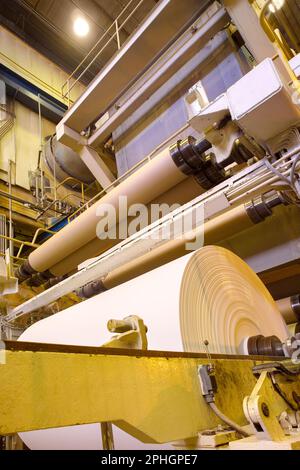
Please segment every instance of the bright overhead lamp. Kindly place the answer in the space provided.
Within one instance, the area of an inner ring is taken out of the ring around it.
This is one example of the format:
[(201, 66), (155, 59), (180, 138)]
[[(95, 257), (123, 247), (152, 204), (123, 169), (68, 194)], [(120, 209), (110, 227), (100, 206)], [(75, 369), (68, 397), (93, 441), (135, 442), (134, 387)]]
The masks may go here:
[(77, 17), (74, 22), (73, 27), (73, 29), (76, 35), (80, 37), (84, 37), (85, 36), (89, 33), (90, 27), (88, 22), (82, 17)]

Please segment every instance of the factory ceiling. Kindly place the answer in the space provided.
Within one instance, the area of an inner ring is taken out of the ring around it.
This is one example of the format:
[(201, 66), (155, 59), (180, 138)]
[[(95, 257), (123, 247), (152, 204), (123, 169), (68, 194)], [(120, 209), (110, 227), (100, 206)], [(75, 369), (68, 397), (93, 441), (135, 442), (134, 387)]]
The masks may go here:
[[(33, 47), (63, 68), (68, 72), (72, 72), (98, 40), (111, 25), (129, 2), (129, 0), (0, 0), (0, 23), (15, 33)], [(144, 0), (122, 29), (120, 33), (121, 43), (125, 41), (156, 4), (159, 0)], [(85, 83), (89, 82), (117, 50), (117, 41), (115, 37), (101, 54), (84, 78)], [(85, 18), (89, 25), (89, 33), (84, 37), (79, 37), (74, 34), (73, 25), (74, 19), (79, 16)], [(127, 11), (130, 12), (138, 4), (140, 0), (131, 0), (131, 4)], [(122, 18), (126, 18), (125, 13)]]

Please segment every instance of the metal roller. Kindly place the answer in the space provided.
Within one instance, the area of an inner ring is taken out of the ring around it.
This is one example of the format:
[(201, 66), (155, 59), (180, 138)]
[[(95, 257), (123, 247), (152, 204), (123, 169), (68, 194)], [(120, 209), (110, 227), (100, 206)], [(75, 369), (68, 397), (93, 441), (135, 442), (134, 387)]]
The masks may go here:
[[(104, 204), (109, 204), (118, 210), (120, 196), (127, 196), (127, 206), (137, 203), (148, 204), (153, 201), (158, 202), (162, 194), (172, 193), (171, 199), (175, 202), (184, 203), (201, 193), (206, 188), (201, 186), (201, 180), (197, 180), (201, 171), (203, 171), (204, 176), (212, 181), (207, 172), (213, 168), (213, 163), (206, 160), (203, 153), (210, 148), (210, 144), (205, 140), (198, 142), (192, 136), (184, 141), (179, 141), (168, 149), (163, 150), (160, 154), (122, 182), (92, 206), (29, 255), (28, 262), (31, 272), (27, 277), (37, 272), (50, 271), (54, 277), (63, 275), (77, 268), (78, 264), (91, 257), (96, 256), (118, 243), (119, 240), (101, 240), (96, 237), (96, 226), (101, 219), (97, 214), (97, 209)], [(183, 189), (179, 185), (187, 181), (188, 175), (194, 176), (200, 185), (197, 191), (197, 184), (189, 178), (189, 182)], [(215, 167), (214, 172), (215, 184), (224, 178)], [(178, 193), (171, 191), (177, 187)], [(192, 188), (186, 191), (187, 186)], [(21, 281), (27, 278), (22, 276)]]

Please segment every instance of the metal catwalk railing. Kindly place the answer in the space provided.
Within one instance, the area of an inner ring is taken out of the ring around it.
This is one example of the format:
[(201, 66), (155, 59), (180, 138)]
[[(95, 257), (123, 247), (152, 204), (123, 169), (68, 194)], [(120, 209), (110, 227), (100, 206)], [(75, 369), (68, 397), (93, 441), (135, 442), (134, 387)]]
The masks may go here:
[(61, 91), (63, 99), (67, 101), (69, 107), (71, 102), (70, 94), (75, 85), (84, 77), (91, 67), (107, 47), (116, 39), (117, 50), (120, 50), (122, 46), (121, 41), (120, 32), (144, 2), (146, 0), (139, 0), (137, 4), (135, 0), (130, 0), (125, 6), (111, 25), (103, 34), (89, 52), (75, 69), (68, 77), (62, 86), (62, 91)]

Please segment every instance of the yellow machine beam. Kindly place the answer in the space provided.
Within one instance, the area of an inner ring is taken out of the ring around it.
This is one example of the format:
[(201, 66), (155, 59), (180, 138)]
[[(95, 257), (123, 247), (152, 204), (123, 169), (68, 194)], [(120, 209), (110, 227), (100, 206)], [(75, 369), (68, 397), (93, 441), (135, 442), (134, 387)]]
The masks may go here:
[(17, 432), (90, 423), (111, 422), (142, 441), (162, 443), (196, 437), (200, 431), (218, 426), (220, 421), (206, 403), (201, 393), (198, 376), (198, 366), (209, 363), (214, 365), (218, 388), (216, 395), (216, 404), (226, 415), (240, 425), (248, 424), (243, 412), (243, 400), (245, 396), (250, 395), (256, 383), (252, 367), (262, 362), (267, 358), (228, 356), (212, 356), (209, 360), (205, 354), (171, 353), (101, 348), (50, 345), (15, 342), (4, 342), (0, 357), (0, 435), (9, 435)]

